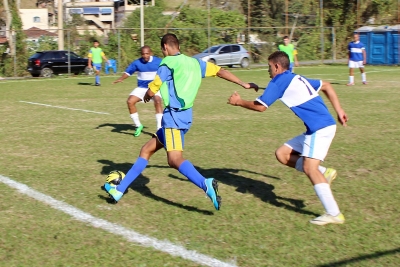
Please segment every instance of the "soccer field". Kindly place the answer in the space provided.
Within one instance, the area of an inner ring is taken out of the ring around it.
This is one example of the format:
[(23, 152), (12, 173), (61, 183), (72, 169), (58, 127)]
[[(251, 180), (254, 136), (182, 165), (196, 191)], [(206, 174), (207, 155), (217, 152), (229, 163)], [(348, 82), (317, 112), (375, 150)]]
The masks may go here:
[[(227, 99), (236, 90), (244, 99), (254, 99), (262, 93), (247, 90), (218, 78), (205, 78), (194, 106), (194, 124), (186, 136), (184, 156), (192, 162), (204, 176), (217, 178), (222, 199), (221, 211), (216, 211), (206, 195), (177, 171), (168, 167), (164, 150), (155, 154), (146, 169), (117, 205), (108, 204), (106, 193), (100, 189), (108, 173), (115, 169), (127, 172), (137, 157), (140, 149), (156, 128), (153, 104), (138, 104), (138, 110), (145, 128), (140, 138), (133, 137), (134, 130), (126, 105), (126, 98), (136, 84), (136, 77), (131, 78), (120, 84), (112, 85), (117, 76), (102, 76), (102, 87), (92, 87), (93, 77), (15, 80), (0, 80), (0, 114), (2, 118), (0, 156), (0, 229), (0, 266), (133, 266), (137, 267), (180, 266), (274, 266), (400, 266), (400, 193), (399, 138), (400, 134), (399, 67), (366, 66), (368, 85), (362, 85), (359, 73), (355, 72), (356, 86), (347, 87), (348, 69), (345, 65), (331, 66), (305, 66), (296, 68), (296, 73), (332, 83), (349, 118), (348, 127), (340, 126), (323, 166), (337, 168), (338, 176), (331, 188), (346, 219), (345, 225), (312, 226), (308, 221), (323, 213), (323, 208), (306, 176), (277, 162), (274, 155), (276, 148), (305, 129), (300, 120), (279, 101), (263, 114), (227, 105)], [(270, 79), (266, 69), (229, 69), (243, 80), (266, 86)]]

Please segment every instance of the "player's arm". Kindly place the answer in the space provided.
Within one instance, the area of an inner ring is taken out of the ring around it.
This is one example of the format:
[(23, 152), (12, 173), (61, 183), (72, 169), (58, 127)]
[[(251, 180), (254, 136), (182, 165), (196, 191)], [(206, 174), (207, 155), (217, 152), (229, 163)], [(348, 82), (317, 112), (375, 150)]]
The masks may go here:
[(324, 93), (331, 103), (337, 114), (338, 119), (340, 123), (344, 126), (347, 126), (346, 121), (347, 123), (348, 119), (347, 115), (341, 106), (337, 95), (331, 84), (328, 82), (322, 81), (321, 91), (324, 92)]
[(363, 63), (365, 66), (366, 62), (366, 59), (367, 57), (365, 48), (362, 49), (363, 57)]
[(295, 65), (297, 68), (299, 65), (299, 64), (297, 56), (298, 52), (296, 48), (295, 50), (294, 48), (293, 53)]
[(153, 81), (149, 83), (147, 92), (146, 93), (143, 99), (145, 103), (150, 101), (150, 100), (160, 89), (164, 81), (171, 80), (172, 76), (171, 72), (167, 66), (163, 65), (160, 65), (158, 69), (155, 77)]
[(91, 68), (92, 68), (92, 56), (91, 49), (88, 54), (88, 67)]
[(126, 69), (124, 73), (123, 73), (121, 77), (114, 81), (113, 84), (121, 82), (125, 79), (130, 77), (135, 71), (137, 71), (136, 65), (135, 65), (133, 61)]
[(246, 83), (242, 81), (236, 76), (230, 72), (212, 63), (208, 62), (203, 62), (199, 61), (201, 67), (202, 73), (202, 77), (214, 77), (216, 76), (229, 81), (237, 84), (241, 86), (246, 89), (252, 89), (252, 88), (256, 91), (258, 91), (258, 85), (257, 85), (253, 83)]
[(255, 101), (250, 101), (241, 99), (240, 95), (235, 91), (235, 93), (230, 96), (227, 103), (232, 105), (234, 106), (238, 106), (251, 110), (261, 112), (263, 112), (268, 108), (260, 103), (261, 102)]
[(110, 63), (106, 56), (105, 55), (105, 54), (102, 50), (101, 54), (102, 58), (106, 61), (107, 61), (107, 62), (110, 66)]

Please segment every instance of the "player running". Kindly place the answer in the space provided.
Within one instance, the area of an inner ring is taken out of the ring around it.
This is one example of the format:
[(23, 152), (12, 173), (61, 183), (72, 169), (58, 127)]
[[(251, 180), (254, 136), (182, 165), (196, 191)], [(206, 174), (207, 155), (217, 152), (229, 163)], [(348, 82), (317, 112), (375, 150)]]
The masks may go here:
[[(128, 109), (130, 113), (130, 116), (136, 126), (136, 130), (134, 134), (135, 137), (138, 137), (141, 133), (144, 127), (141, 123), (139, 119), (139, 115), (136, 107), (136, 103), (143, 101), (143, 98), (148, 88), (148, 84), (154, 79), (159, 65), (161, 63), (161, 59), (157, 57), (152, 55), (152, 49), (146, 45), (141, 48), (141, 58), (135, 60), (128, 66), (123, 74), (120, 78), (113, 82), (113, 84), (121, 82), (125, 79), (129, 77), (134, 73), (137, 72), (137, 87), (130, 94), (127, 100)], [(153, 98), (156, 115), (157, 129), (161, 128), (162, 112), (162, 102), (160, 93), (157, 93)]]
[(252, 110), (263, 112), (279, 99), (297, 115), (304, 123), (306, 127), (306, 132), (295, 137), (287, 142), (276, 150), (275, 154), (278, 161), (283, 164), (305, 173), (308, 177), (313, 185), (316, 193), (325, 209), (326, 213), (310, 221), (312, 224), (323, 225), (330, 223), (340, 224), (344, 223), (345, 219), (338, 206), (333, 196), (330, 186), (331, 182), (336, 178), (336, 170), (320, 166), (320, 162), (323, 161), (327, 154), (331, 143), (335, 135), (336, 129), (336, 123), (322, 99), (318, 94), (319, 89), (323, 91), (332, 104), (336, 112), (340, 123), (345, 126), (348, 119), (346, 114), (340, 104), (337, 96), (330, 83), (324, 82), (320, 80), (311, 80), (293, 73), (289, 72), (289, 56), (284, 52), (278, 51), (271, 54), (268, 59), (269, 63), (269, 72), (272, 79), (265, 90), (263, 94), (254, 101), (247, 101), (240, 98), (239, 94), (235, 93), (229, 98), (228, 103), (235, 106), (240, 106)]
[(144, 98), (145, 102), (149, 101), (156, 93), (160, 91), (165, 106), (162, 123), (162, 127), (141, 149), (139, 157), (118, 186), (114, 186), (106, 182), (104, 188), (115, 201), (119, 201), (128, 187), (145, 169), (151, 156), (163, 147), (167, 153), (167, 159), (169, 166), (176, 169), (193, 183), (204, 191), (212, 201), (216, 210), (220, 210), (221, 199), (218, 193), (218, 186), (217, 181), (213, 178), (205, 178), (198, 172), (191, 162), (183, 158), (184, 140), (185, 135), (189, 130), (192, 124), (192, 108), (203, 77), (216, 76), (240, 85), (247, 89), (253, 88), (258, 91), (258, 86), (254, 84), (244, 83), (238, 77), (216, 65), (193, 58), (187, 56), (180, 53), (179, 41), (174, 34), (165, 34), (161, 40), (161, 48), (165, 57), (162, 61), (158, 69), (155, 79), (149, 84), (149, 88)]

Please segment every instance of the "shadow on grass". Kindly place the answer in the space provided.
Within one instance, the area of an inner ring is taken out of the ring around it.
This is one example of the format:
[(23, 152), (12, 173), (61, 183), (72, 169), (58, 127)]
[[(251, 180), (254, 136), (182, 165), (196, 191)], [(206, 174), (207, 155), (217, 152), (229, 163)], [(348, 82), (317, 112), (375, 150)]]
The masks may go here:
[[(133, 136), (133, 131), (134, 133), (137, 127), (131, 124), (120, 124), (106, 123), (98, 126), (94, 129), (99, 129), (105, 127), (109, 127), (114, 128), (110, 131), (113, 132), (131, 135)], [(142, 130), (142, 134), (153, 136), (153, 134), (152, 132), (148, 132), (144, 130)], [(148, 127), (144, 127), (145, 130)], [(143, 143), (144, 146), (145, 142), (145, 140)]]
[(78, 85), (93, 85), (93, 83), (81, 82), (79, 82)]
[(374, 259), (385, 256), (393, 254), (400, 253), (400, 247), (395, 249), (384, 251), (378, 251), (374, 253), (370, 254), (368, 254), (352, 258), (334, 262), (326, 263), (328, 264), (317, 265), (317, 267), (331, 267), (346, 266), (350, 264), (357, 263), (365, 260)]
[[(277, 207), (281, 207), (288, 210), (307, 215), (320, 216), (319, 214), (302, 209), (305, 207), (304, 201), (296, 199), (277, 196), (273, 191), (274, 190), (274, 186), (265, 182), (251, 179), (238, 174), (240, 172), (244, 172), (259, 175), (271, 179), (279, 179), (281, 178), (269, 175), (241, 169), (218, 168), (208, 169), (202, 169), (201, 167), (195, 166), (198, 171), (205, 177), (213, 177), (220, 182), (224, 184), (236, 187), (236, 191), (244, 194), (248, 193), (252, 194), (264, 202), (268, 203)], [(181, 178), (170, 173), (169, 177), (183, 181), (189, 181), (185, 178)], [(148, 165), (147, 168), (169, 168), (168, 166)]]
[[(146, 186), (150, 181), (150, 179), (143, 175), (139, 175), (135, 181), (131, 184), (129, 188), (137, 192), (146, 197), (148, 197), (154, 200), (162, 202), (169, 205), (184, 209), (188, 211), (196, 212), (201, 213), (205, 215), (213, 215), (214, 213), (210, 211), (206, 210), (199, 209), (195, 207), (181, 204), (172, 201), (156, 195), (152, 193), (150, 188)], [(107, 160), (98, 160), (98, 162), (104, 164), (102, 169), (101, 174), (107, 175), (109, 173), (114, 170), (119, 170), (125, 173), (129, 171), (132, 166), (132, 163), (115, 163), (111, 161)], [(115, 203), (109, 198), (99, 194), (99, 197), (105, 200), (109, 203)], [(126, 193), (130, 191), (128, 189)]]

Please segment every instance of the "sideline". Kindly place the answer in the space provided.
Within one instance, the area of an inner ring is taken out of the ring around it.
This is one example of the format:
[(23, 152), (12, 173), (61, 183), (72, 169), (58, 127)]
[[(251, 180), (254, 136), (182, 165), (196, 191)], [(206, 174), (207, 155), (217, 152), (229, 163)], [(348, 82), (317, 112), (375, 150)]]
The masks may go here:
[(64, 109), (77, 111), (81, 111), (89, 113), (94, 113), (98, 114), (111, 115), (110, 113), (103, 112), (99, 112), (87, 110), (81, 109), (71, 108), (59, 106), (56, 106), (45, 104), (33, 102), (23, 101), (18, 101), (18, 102), (30, 104), (44, 106), (48, 107)]
[(114, 235), (118, 235), (133, 243), (137, 243), (145, 247), (149, 247), (169, 254), (173, 256), (177, 256), (197, 263), (205, 266), (216, 267), (236, 267), (236, 265), (224, 262), (219, 260), (192, 250), (188, 250), (183, 247), (174, 244), (168, 241), (163, 241), (144, 235), (138, 233), (132, 230), (111, 222), (95, 217), (68, 204), (41, 193), (31, 188), (24, 184), (15, 181), (7, 177), (0, 175), (0, 182), (1, 182), (17, 190), (21, 193), (35, 199), (69, 215), (75, 219), (84, 223), (86, 223), (96, 228), (99, 228), (108, 232)]

